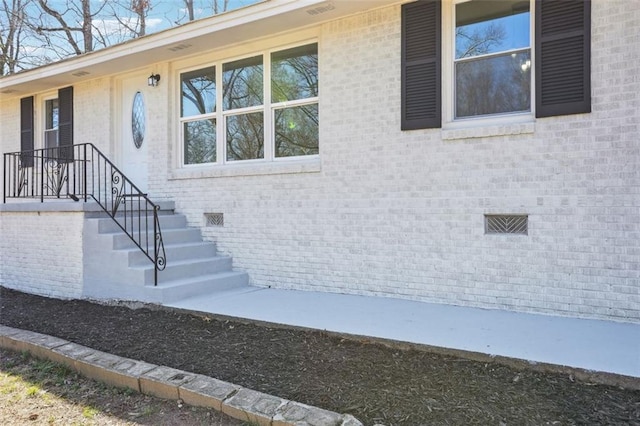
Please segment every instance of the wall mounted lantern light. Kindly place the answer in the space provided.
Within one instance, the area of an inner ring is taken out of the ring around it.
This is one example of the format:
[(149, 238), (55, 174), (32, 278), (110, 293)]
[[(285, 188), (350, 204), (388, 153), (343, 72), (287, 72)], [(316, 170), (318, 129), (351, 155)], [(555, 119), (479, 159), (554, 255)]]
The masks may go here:
[(158, 74), (151, 74), (148, 78), (148, 86), (152, 87), (156, 87), (157, 86), (159, 81), (160, 81), (160, 75)]

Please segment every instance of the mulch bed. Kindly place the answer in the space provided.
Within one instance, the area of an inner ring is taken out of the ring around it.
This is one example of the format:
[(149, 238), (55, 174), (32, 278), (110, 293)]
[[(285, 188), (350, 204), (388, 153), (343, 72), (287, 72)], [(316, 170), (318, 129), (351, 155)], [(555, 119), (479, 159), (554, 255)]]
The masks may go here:
[(640, 425), (640, 391), (578, 381), (573, 376), (512, 367), (495, 362), (482, 362), (433, 352), (426, 348), (389, 345), (364, 339), (340, 336), (320, 331), (282, 327), (149, 306), (135, 308), (119, 305), (103, 305), (80, 300), (62, 300), (31, 295), (0, 287), (0, 324), (56, 336), (102, 351), (210, 376), (256, 390), (334, 411), (353, 414), (365, 424), (406, 425), (442, 424), (461, 425), (572, 425), (577, 424)]

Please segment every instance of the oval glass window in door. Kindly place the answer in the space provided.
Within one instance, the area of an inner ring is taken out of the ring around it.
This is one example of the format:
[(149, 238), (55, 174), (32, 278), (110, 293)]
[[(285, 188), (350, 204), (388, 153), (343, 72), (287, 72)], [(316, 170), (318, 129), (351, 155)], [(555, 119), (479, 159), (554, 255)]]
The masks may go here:
[(141, 147), (144, 140), (145, 132), (145, 110), (144, 99), (142, 93), (138, 91), (134, 97), (132, 108), (132, 135), (133, 141), (137, 149)]

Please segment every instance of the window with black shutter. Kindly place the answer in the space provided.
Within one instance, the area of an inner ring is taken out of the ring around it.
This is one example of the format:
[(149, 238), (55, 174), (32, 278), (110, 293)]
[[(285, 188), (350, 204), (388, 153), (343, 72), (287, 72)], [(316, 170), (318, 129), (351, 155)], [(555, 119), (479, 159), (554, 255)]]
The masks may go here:
[[(591, 7), (590, 0), (535, 0), (535, 2), (506, 0), (443, 0), (445, 10), (439, 0), (420, 0), (402, 5), (401, 78), (401, 128), (407, 130), (441, 127), (442, 113), (446, 122), (460, 122), (471, 119), (478, 123), (477, 118), (517, 120), (533, 114), (531, 77), (535, 77), (535, 116), (542, 117), (590, 112), (590, 43)], [(528, 41), (529, 31), (533, 32), (534, 40)], [(535, 16), (535, 29), (529, 15)]]

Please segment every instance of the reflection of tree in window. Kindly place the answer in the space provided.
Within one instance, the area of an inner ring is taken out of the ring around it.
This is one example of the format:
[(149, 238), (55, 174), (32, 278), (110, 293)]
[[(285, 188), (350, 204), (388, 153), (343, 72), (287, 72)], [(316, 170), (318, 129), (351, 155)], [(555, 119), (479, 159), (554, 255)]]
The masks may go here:
[(471, 1), (456, 5), (456, 34), (455, 47), (456, 59), (455, 68), (456, 82), (455, 87), (456, 117), (462, 117), (526, 111), (530, 111), (530, 93), (531, 67), (529, 29), (529, 15), (528, 2), (506, 1)]
[(245, 114), (227, 116), (227, 161), (242, 160), (264, 158), (264, 136), (263, 113), (260, 112)]
[[(220, 161), (216, 156), (216, 131), (221, 133), (224, 156), (221, 162), (260, 159), (265, 159), (265, 142), (269, 150), (269, 156), (286, 157), (318, 154), (318, 66), (317, 43), (271, 53), (270, 59), (271, 93), (265, 93), (264, 76), (264, 56), (260, 55), (222, 64), (222, 112), (216, 106), (216, 95), (215, 66), (181, 74), (181, 118), (184, 140), (184, 164), (204, 163)], [(265, 135), (265, 120), (270, 121), (271, 134)], [(219, 127), (218, 119), (224, 124), (224, 130)]]
[(182, 94), (181, 99), (181, 114), (182, 118), (205, 116), (199, 119), (195, 118), (183, 123), (184, 150), (184, 164), (194, 164), (216, 162), (216, 119), (210, 116), (216, 112), (216, 92), (215, 67), (208, 68), (182, 74), (181, 79)]
[(272, 54), (272, 65), (271, 69), (272, 77), (272, 101), (273, 103), (316, 97), (318, 96), (318, 68), (317, 45), (313, 44), (311, 45), (290, 49)]
[(254, 57), (228, 63), (223, 65), (223, 104), (225, 112), (243, 108), (255, 108), (253, 111), (226, 116), (226, 147), (227, 153), (226, 157), (228, 161), (264, 158), (264, 113), (256, 108), (262, 106), (264, 93), (263, 76), (263, 56)]
[(216, 162), (216, 130), (215, 119), (205, 119), (203, 120), (192, 121), (184, 123), (185, 153), (184, 152), (185, 164), (196, 164), (212, 162)]
[(456, 59), (476, 56), (490, 53), (493, 50), (501, 45), (506, 36), (504, 26), (498, 23), (492, 22), (483, 28), (456, 27)]
[(58, 99), (50, 99), (45, 102), (45, 122), (44, 141), (45, 148), (52, 149), (46, 154), (53, 157), (57, 157), (57, 148), (59, 144), (59, 103)]
[(182, 92), (181, 105), (182, 117), (211, 113), (216, 111), (216, 94), (215, 67), (209, 68), (186, 73), (182, 75)]
[(263, 101), (263, 73), (262, 56), (258, 56), (224, 64), (223, 68), (223, 89), (224, 109), (225, 111), (242, 108), (262, 105)]
[[(271, 57), (271, 72), (272, 102), (277, 103), (291, 101), (318, 98), (318, 67), (317, 44), (312, 44), (273, 53)], [(318, 154), (318, 109), (317, 100), (312, 103), (301, 105), (278, 107), (275, 111), (275, 157), (283, 157)]]
[(312, 104), (303, 106), (276, 110), (275, 115), (275, 145), (276, 157), (284, 157), (306, 155), (314, 155), (319, 153), (318, 146), (318, 104)]
[(528, 111), (530, 107), (530, 72), (526, 64), (530, 63), (529, 52), (476, 61), (461, 63), (456, 67), (456, 112), (458, 117), (524, 111)]

